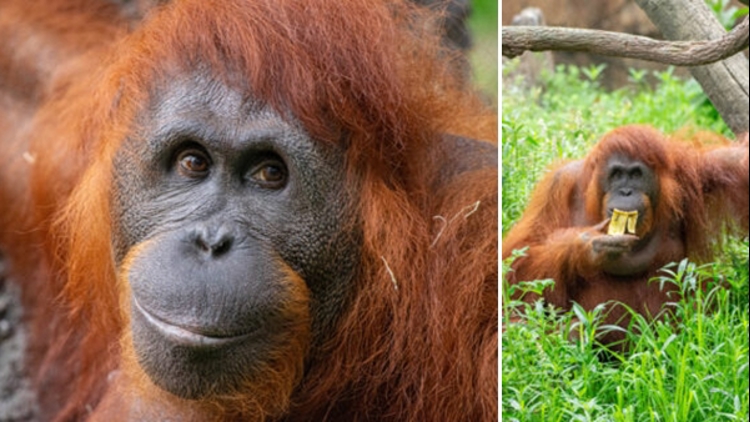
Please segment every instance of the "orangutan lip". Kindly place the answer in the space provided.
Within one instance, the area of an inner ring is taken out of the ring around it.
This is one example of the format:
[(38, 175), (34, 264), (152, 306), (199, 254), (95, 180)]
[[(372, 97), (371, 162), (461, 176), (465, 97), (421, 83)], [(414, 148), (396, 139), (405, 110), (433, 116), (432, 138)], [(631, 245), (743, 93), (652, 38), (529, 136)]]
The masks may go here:
[[(610, 218), (611, 218), (614, 212), (615, 208), (612, 208), (607, 210), (607, 217)], [(633, 210), (627, 209), (621, 209), (621, 211), (627, 212), (638, 211), (637, 209), (631, 209)]]
[(241, 341), (253, 335), (253, 332), (236, 335), (222, 335), (201, 333), (197, 327), (189, 327), (179, 326), (166, 321), (148, 312), (133, 298), (132, 302), (134, 310), (144, 317), (152, 327), (165, 337), (176, 344), (186, 346), (204, 348), (211, 348), (218, 347)]
[[(632, 209), (620, 209), (620, 211), (628, 212), (632, 212), (635, 211), (639, 213), (638, 217), (638, 221), (640, 221), (642, 211), (636, 208)], [(613, 214), (614, 214), (615, 208), (611, 208), (613, 209), (607, 209), (606, 216), (608, 218), (612, 218)]]

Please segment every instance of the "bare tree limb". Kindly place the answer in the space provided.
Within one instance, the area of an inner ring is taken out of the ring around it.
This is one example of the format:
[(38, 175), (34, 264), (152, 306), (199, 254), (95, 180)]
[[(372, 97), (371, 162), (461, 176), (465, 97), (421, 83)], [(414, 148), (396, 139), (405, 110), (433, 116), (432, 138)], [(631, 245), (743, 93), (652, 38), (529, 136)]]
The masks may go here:
[(705, 41), (659, 41), (646, 37), (606, 31), (553, 27), (527, 26), (503, 26), (502, 31), (502, 55), (508, 57), (515, 57), (526, 51), (536, 51), (555, 50), (588, 52), (592, 54), (640, 59), (679, 66), (698, 66), (716, 62), (732, 56), (748, 47), (749, 33), (748, 17), (745, 17), (741, 24), (721, 38)]

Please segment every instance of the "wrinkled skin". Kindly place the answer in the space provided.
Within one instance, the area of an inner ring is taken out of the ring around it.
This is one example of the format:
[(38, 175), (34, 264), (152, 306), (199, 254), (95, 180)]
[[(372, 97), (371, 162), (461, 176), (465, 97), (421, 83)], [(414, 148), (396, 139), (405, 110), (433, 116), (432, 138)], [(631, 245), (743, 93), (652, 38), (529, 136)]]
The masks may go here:
[[(288, 339), (287, 327), (311, 325), (318, 341), (344, 305), (357, 251), (356, 237), (339, 232), (348, 217), (340, 212), (348, 196), (339, 182), (343, 178), (342, 153), (336, 146), (313, 142), (300, 127), (286, 122), (276, 113), (256, 105), (225, 86), (200, 76), (170, 82), (156, 97), (152, 108), (138, 122), (139, 131), (117, 153), (114, 165), (115, 188), (114, 210), (117, 229), (114, 237), (117, 262), (131, 289), (133, 340), (138, 360), (155, 383), (180, 397), (197, 398), (210, 392), (226, 392), (261, 368), (270, 353), (284, 347)], [(305, 280), (313, 298), (309, 313), (287, 309), (297, 299), (292, 274)]]
[[(651, 264), (658, 251), (659, 237), (649, 236), (648, 227), (644, 227), (646, 221), (653, 220), (653, 211), (658, 199), (658, 181), (654, 172), (645, 163), (624, 155), (614, 155), (607, 162), (604, 168), (600, 183), (605, 194), (602, 202), (603, 214), (608, 217), (595, 230), (601, 230), (604, 234), (596, 232), (590, 240), (592, 245), (593, 259), (607, 273), (619, 276), (624, 276), (638, 274), (646, 270)], [(643, 233), (643, 238), (628, 234), (620, 235), (607, 235), (606, 230), (614, 209), (639, 212), (636, 233)]]

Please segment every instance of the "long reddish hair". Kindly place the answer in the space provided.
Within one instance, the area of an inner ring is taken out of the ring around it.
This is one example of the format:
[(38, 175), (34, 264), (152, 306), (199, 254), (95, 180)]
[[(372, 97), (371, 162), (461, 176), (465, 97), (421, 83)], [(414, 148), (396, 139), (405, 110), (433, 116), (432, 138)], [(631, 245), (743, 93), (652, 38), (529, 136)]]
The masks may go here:
[[(310, 369), (293, 405), (302, 414), (323, 416), (337, 412), (332, 403), (348, 406), (362, 418), (375, 407), (394, 420), (470, 419), (479, 409), (496, 414), (497, 289), (496, 171), (490, 170), (478, 181), (442, 191), (437, 197), (430, 190), (431, 164), (413, 157), (424, 157), (438, 137), (448, 133), (497, 142), (497, 113), (469, 90), (450, 64), (454, 53), (441, 47), (435, 31), (437, 20), (405, 2), (282, 0), (178, 0), (157, 8), (136, 31), (122, 38), (113, 36), (67, 65), (57, 86), (61, 96), (41, 111), (33, 148), (41, 155), (33, 177), (34, 202), (45, 205), (35, 210), (35, 221), (55, 234), (45, 241), (46, 259), (54, 263), (69, 317), (61, 322), (40, 381), (66, 384), (75, 376), (75, 387), (64, 386), (72, 395), (60, 419), (76, 418), (99, 400), (108, 373), (119, 365), (119, 340), (128, 319), (119, 305), (116, 271), (110, 255), (112, 218), (110, 206), (112, 159), (156, 87), (174, 75), (198, 69), (269, 104), (287, 118), (295, 118), (317, 141), (346, 143), (347, 186), (358, 194), (354, 208), (362, 221), (363, 249), (354, 300), (326, 349), (311, 358)], [(466, 224), (444, 227), (436, 244), (434, 214), (463, 215)], [(470, 217), (474, 202), (490, 215), (486, 218)], [(58, 375), (63, 361), (75, 362), (67, 375)], [(56, 138), (55, 152), (49, 152), (49, 138)]]

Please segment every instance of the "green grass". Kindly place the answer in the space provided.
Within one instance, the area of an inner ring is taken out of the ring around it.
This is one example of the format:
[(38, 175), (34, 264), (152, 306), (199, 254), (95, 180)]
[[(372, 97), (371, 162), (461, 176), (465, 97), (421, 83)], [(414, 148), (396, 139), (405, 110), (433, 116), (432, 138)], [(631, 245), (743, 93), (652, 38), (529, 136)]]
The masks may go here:
[[(641, 334), (628, 334), (633, 349), (627, 354), (613, 353), (601, 360), (602, 348), (593, 344), (593, 333), (599, 328), (597, 311), (587, 313), (579, 308), (567, 315), (555, 315), (538, 304), (532, 305), (510, 301), (508, 286), (504, 286), (503, 316), (520, 307), (526, 317), (522, 324), (505, 321), (502, 342), (502, 399), (503, 421), (696, 421), (747, 421), (749, 413), (748, 331), (749, 321), (748, 243), (747, 239), (729, 241), (718, 263), (698, 267), (685, 261), (664, 272), (664, 282), (678, 283), (687, 294), (672, 309), (673, 316), (664, 321), (651, 324), (637, 316), (633, 320)], [(604, 91), (597, 82), (602, 68), (558, 67), (554, 74), (545, 76), (540, 87), (524, 88), (522, 84), (504, 83), (502, 102), (503, 159), (502, 178), (502, 211), (503, 233), (507, 231), (522, 213), (531, 190), (549, 164), (559, 159), (580, 158), (601, 135), (618, 126), (631, 123), (649, 124), (667, 132), (688, 129), (703, 129), (730, 134), (695, 82), (679, 80), (669, 72), (655, 74), (659, 82), (655, 88), (643, 82), (645, 74), (633, 70), (631, 85), (613, 92)], [(694, 289), (697, 280), (724, 280), (729, 288), (711, 287), (704, 291)], [(568, 341), (570, 330), (578, 331), (580, 341)], [(543, 280), (523, 288), (539, 290), (544, 284)], [(573, 323), (574, 314), (580, 323)]]

